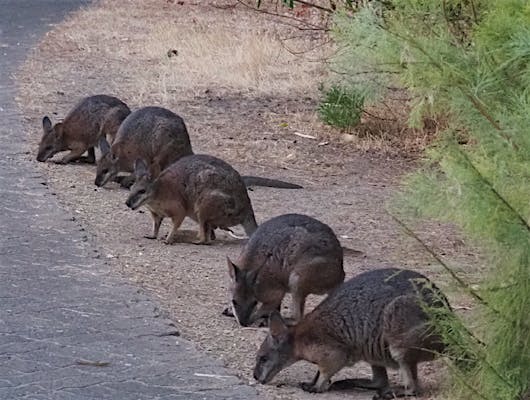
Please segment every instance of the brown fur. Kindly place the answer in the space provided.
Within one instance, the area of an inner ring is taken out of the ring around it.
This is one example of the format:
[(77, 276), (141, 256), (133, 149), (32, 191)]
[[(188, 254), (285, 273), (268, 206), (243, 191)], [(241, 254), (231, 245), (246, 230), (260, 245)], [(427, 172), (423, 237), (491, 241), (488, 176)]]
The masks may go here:
[[(294, 320), (302, 319), (306, 297), (310, 294), (326, 294), (343, 282), (345, 274), (343, 268), (343, 249), (331, 228), (323, 223), (308, 216), (296, 214), (285, 214), (263, 223), (252, 236), (242, 251), (238, 260), (234, 264), (228, 258), (228, 264), (231, 281), (232, 306), (239, 323), (245, 326), (275, 310), (279, 310), (284, 296), (288, 292), (292, 293)], [(262, 306), (255, 310), (258, 301)]]
[[(39, 145), (37, 160), (43, 162), (52, 157), (59, 152), (70, 150), (70, 153), (63, 157), (59, 162), (68, 163), (72, 161), (81, 160), (91, 163), (95, 163), (95, 155), (94, 148), (97, 144), (99, 139), (106, 136), (112, 141), (122, 121), (126, 118), (130, 111), (127, 105), (115, 97), (104, 95), (95, 95), (83, 99), (68, 113), (63, 122), (59, 122), (53, 126), (48, 116), (43, 118), (43, 128), (44, 132)], [(88, 150), (88, 157), (82, 158), (82, 154)]]
[[(102, 186), (116, 177), (119, 172), (133, 172), (135, 160), (142, 159), (147, 163), (151, 176), (155, 178), (167, 167), (182, 157), (193, 153), (186, 126), (181, 117), (166, 109), (158, 107), (145, 107), (131, 113), (122, 123), (111, 147), (101, 138), (102, 157), (98, 161), (97, 174), (95, 182), (96, 186)], [(133, 181), (131, 177), (124, 181), (124, 186), (129, 186)]]
[[(372, 365), (373, 379), (355, 379), (338, 382), (352, 386), (379, 390), (378, 398), (391, 398), (402, 395), (413, 395), (418, 392), (417, 363), (431, 360), (444, 349), (441, 338), (433, 332), (427, 315), (420, 302), (424, 302), (431, 307), (449, 307), (444, 295), (422, 275), (412, 271), (389, 268), (370, 271), (359, 275), (347, 281), (295, 326), (287, 326), (279, 314), (275, 313), (271, 315), (269, 323), (270, 332), (258, 352), (254, 375), (261, 383), (267, 383), (281, 370), (299, 360), (305, 360), (318, 365), (318, 372), (313, 382), (301, 384), (303, 389), (312, 392), (326, 391), (329, 387), (332, 376), (347, 365), (352, 365), (361, 360)], [(400, 368), (405, 388), (398, 390), (390, 390), (386, 368)]]
[(148, 170), (146, 164), (142, 161), (136, 162), (135, 175), (136, 179), (126, 203), (130, 208), (135, 209), (145, 204), (151, 212), (154, 223), (153, 234), (148, 238), (156, 238), (163, 218), (168, 217), (172, 219), (173, 229), (166, 239), (166, 243), (170, 244), (176, 241), (177, 231), (186, 216), (199, 223), (199, 235), (198, 244), (207, 244), (215, 238), (214, 232), (216, 228), (227, 229), (236, 225), (242, 224), (247, 234), (251, 235), (257, 227), (251, 203), (245, 186), (238, 172), (225, 162), (217, 158), (206, 155), (190, 155), (182, 158), (163, 171), (158, 178), (154, 178)]

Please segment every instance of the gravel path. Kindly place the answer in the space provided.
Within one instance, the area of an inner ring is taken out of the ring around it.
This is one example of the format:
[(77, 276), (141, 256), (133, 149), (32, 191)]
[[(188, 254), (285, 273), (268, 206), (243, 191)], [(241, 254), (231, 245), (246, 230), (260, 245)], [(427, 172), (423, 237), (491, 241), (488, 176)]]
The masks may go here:
[(0, 39), (2, 79), (0, 83), (0, 114), (2, 118), (0, 129), (0, 322), (0, 398), (4, 400), (21, 399), (150, 399), (250, 399), (256, 397), (254, 389), (244, 385), (217, 362), (201, 354), (188, 342), (179, 338), (179, 328), (159, 311), (157, 304), (135, 287), (113, 276), (93, 243), (71, 215), (61, 208), (41, 175), (28, 160), (20, 139), (21, 118), (14, 105), (15, 88), (10, 76), (37, 38), (48, 28), (47, 24), (56, 20), (84, 2), (41, 0), (37, 2), (14, 0), (0, 2)]

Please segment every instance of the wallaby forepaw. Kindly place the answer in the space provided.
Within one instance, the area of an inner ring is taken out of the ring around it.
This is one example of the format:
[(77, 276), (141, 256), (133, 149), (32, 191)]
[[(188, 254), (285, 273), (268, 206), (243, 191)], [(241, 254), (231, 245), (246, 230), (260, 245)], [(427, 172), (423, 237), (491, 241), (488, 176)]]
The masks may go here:
[(132, 180), (122, 180), (120, 183), (121, 188), (130, 189), (134, 183), (134, 181)]
[(199, 245), (210, 245), (211, 243), (211, 241), (201, 240), (197, 239), (199, 240), (192, 241), (192, 244)]
[(158, 238), (156, 237), (158, 236), (153, 235), (144, 235), (144, 238), (153, 240)]
[(134, 176), (117, 176), (112, 180), (117, 183), (123, 188), (130, 189), (134, 183), (135, 179)]
[(319, 387), (315, 386), (313, 382), (303, 382), (301, 383), (300, 384), (300, 388), (305, 391), (311, 393), (321, 393), (323, 390), (322, 391)]
[(86, 156), (81, 156), (83, 157), (79, 157), (76, 161), (78, 163), (95, 164), (95, 158), (88, 157)]
[(222, 315), (225, 316), (230, 317), (234, 317), (233, 311), (231, 307), (227, 307), (222, 311)]

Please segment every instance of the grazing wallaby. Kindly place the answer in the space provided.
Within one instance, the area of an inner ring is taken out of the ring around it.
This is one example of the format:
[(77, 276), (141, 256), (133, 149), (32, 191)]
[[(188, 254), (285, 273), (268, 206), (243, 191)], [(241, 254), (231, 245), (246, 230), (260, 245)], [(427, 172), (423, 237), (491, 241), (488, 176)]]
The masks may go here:
[[(95, 181), (96, 186), (102, 186), (116, 177), (119, 172), (134, 173), (134, 164), (137, 159), (141, 159), (146, 162), (152, 177), (156, 178), (160, 172), (183, 156), (193, 154), (192, 148), (186, 126), (182, 118), (171, 111), (160, 107), (144, 107), (133, 112), (123, 121), (111, 146), (104, 138), (100, 138), (100, 147), (102, 155), (97, 164), (97, 173)], [(122, 181), (122, 185), (128, 187), (133, 183), (135, 177), (131, 176)]]
[[(312, 392), (322, 392), (328, 389), (331, 377), (345, 366), (362, 360), (372, 365), (373, 379), (354, 379), (345, 381), (354, 386), (371, 389), (378, 389), (379, 393), (375, 398), (388, 399), (403, 395), (413, 395), (418, 392), (417, 364), (423, 361), (430, 361), (445, 348), (439, 336), (433, 332), (429, 317), (423, 306), (434, 307), (446, 307), (450, 311), (448, 303), (444, 296), (425, 276), (413, 271), (389, 268), (378, 269), (363, 273), (344, 283), (296, 325), (288, 326), (277, 312), (272, 313), (269, 319), (269, 333), (258, 352), (254, 372), (255, 379), (262, 383), (267, 383), (284, 368), (300, 360), (306, 360), (318, 365), (319, 369), (312, 383), (302, 383), (302, 389)], [(386, 368), (399, 368), (405, 388), (393, 391), (389, 386)]]
[[(135, 160), (141, 159), (146, 162), (153, 178), (157, 177), (161, 171), (182, 157), (193, 153), (187, 129), (181, 117), (166, 109), (158, 107), (145, 107), (131, 113), (123, 122), (119, 129), (115, 140), (111, 147), (104, 137), (100, 139), (99, 146), (102, 152), (102, 156), (98, 162), (95, 182), (96, 186), (103, 186), (108, 182), (116, 178), (119, 172), (133, 172)], [(288, 189), (298, 189), (302, 186), (278, 180), (253, 176), (243, 176), (242, 178), (246, 186), (264, 186)], [(120, 180), (121, 186), (130, 187), (134, 181), (134, 176), (132, 175)]]
[[(82, 99), (67, 115), (63, 121), (52, 126), (52, 122), (46, 115), (43, 119), (43, 128), (44, 132), (39, 145), (37, 160), (43, 162), (52, 157), (59, 152), (69, 150), (71, 151), (58, 162), (65, 164), (77, 160), (95, 163), (95, 158), (94, 146), (98, 144), (98, 138), (108, 136), (112, 141), (121, 123), (130, 113), (129, 107), (123, 102), (115, 97), (104, 95), (96, 95)], [(80, 156), (87, 150), (89, 155), (85, 158)]]
[(197, 244), (206, 244), (215, 239), (214, 229), (219, 228), (227, 230), (233, 226), (241, 224), (249, 236), (258, 228), (248, 193), (239, 173), (223, 160), (207, 155), (191, 155), (182, 158), (167, 168), (157, 177), (153, 176), (143, 160), (137, 160), (135, 164), (135, 180), (128, 198), (126, 202), (127, 206), (134, 210), (145, 204), (150, 211), (153, 219), (153, 234), (147, 238), (157, 238), (160, 226), (164, 216), (172, 219), (173, 229), (166, 239), (166, 243), (170, 244), (176, 241), (177, 231), (183, 220), (187, 216), (199, 223), (199, 236)]
[[(293, 309), (293, 316), (296, 321), (302, 319), (306, 297), (310, 294), (327, 294), (344, 281), (345, 274), (343, 268), (343, 249), (332, 229), (324, 223), (305, 215), (293, 214), (286, 214), (271, 219), (262, 224), (250, 238), (235, 263), (227, 259), (231, 285), (232, 310), (240, 325), (246, 326), (280, 308), (282, 300), (287, 292), (292, 293)], [(260, 308), (255, 310), (258, 302), (262, 302)]]

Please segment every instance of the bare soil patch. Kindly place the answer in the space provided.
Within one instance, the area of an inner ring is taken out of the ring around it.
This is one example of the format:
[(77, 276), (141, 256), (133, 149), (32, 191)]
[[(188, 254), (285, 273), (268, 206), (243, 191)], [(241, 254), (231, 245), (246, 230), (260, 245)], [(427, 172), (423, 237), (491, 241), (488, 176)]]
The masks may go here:
[[(319, 83), (326, 77), (321, 60), (329, 51), (319, 34), (307, 35), (231, 3), (105, 0), (77, 13), (51, 31), (29, 58), (19, 73), (20, 95), (19, 101), (27, 122), (28, 156), (33, 159), (41, 132), (41, 117), (46, 114), (57, 120), (80, 98), (91, 94), (104, 93), (118, 96), (133, 108), (148, 105), (159, 105), (174, 110), (186, 120), (195, 152), (216, 155), (231, 163), (242, 173), (279, 178), (304, 185), (305, 189), (297, 191), (257, 188), (250, 194), (259, 222), (280, 214), (291, 212), (306, 213), (322, 220), (333, 228), (345, 246), (363, 252), (362, 256), (346, 255), (347, 277), (376, 266), (395, 265), (416, 269), (427, 274), (446, 291), (455, 306), (468, 304), (467, 299), (457, 298), (442, 269), (434, 263), (415, 241), (405, 236), (385, 211), (385, 204), (395, 190), (401, 176), (414, 168), (415, 161), (391, 151), (373, 151), (364, 141), (342, 142), (338, 133), (320, 124), (315, 117)], [(220, 315), (228, 300), (226, 256), (236, 256), (242, 243), (223, 234), (212, 246), (181, 244), (170, 246), (143, 238), (151, 229), (150, 217), (145, 211), (132, 212), (125, 205), (126, 192), (115, 186), (101, 189), (94, 187), (95, 167), (83, 165), (60, 166), (49, 162), (40, 165), (61, 203), (74, 214), (117, 272), (151, 292), (178, 325), (183, 337), (194, 341), (199, 348), (221, 359), (247, 382), (252, 383), (253, 356), (265, 333), (263, 329), (242, 329), (231, 319)], [(419, 230), (421, 236), (454, 265), (471, 274), (469, 266), (477, 263), (476, 255), (450, 227), (426, 222)], [(282, 372), (270, 386), (257, 386), (265, 399), (304, 399), (316, 397), (297, 389), (297, 382), (311, 379), (316, 368), (300, 362)], [(425, 398), (437, 398), (444, 374), (441, 361), (423, 366), (421, 372), (426, 389)], [(323, 399), (355, 398), (368, 400), (374, 393), (360, 392), (318, 394)], [(344, 377), (368, 374), (367, 366), (357, 366), (339, 374)], [(293, 48), (313, 50), (297, 56), (285, 48), (286, 39)], [(186, 222), (184, 229), (197, 229), (192, 223)], [(295, 133), (313, 136), (314, 140), (301, 137)], [(310, 298), (313, 305), (320, 299)]]

